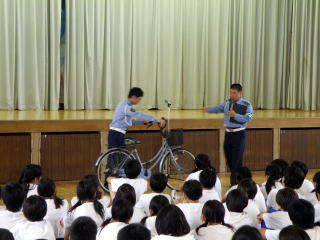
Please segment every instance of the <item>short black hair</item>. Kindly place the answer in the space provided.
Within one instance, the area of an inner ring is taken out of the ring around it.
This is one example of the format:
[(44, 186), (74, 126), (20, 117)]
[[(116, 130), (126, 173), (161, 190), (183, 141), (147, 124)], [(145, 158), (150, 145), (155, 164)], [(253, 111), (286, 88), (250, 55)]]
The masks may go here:
[(290, 167), (287, 168), (284, 173), (284, 180), (283, 180), (285, 187), (289, 187), (295, 189), (299, 189), (302, 185), (304, 181), (305, 176), (303, 172), (300, 168), (290, 166)]
[(233, 234), (232, 240), (262, 240), (262, 237), (259, 231), (255, 228), (251, 226), (246, 225), (241, 227)]
[(235, 83), (231, 85), (230, 88), (231, 89), (235, 90), (239, 92), (242, 92), (242, 85), (238, 83)]
[(200, 199), (202, 196), (202, 191), (203, 189), (199, 181), (195, 180), (187, 180), (183, 185), (182, 190), (185, 195), (191, 200), (195, 201)]
[(115, 195), (114, 201), (116, 201), (120, 199), (124, 199), (130, 202), (131, 202), (132, 205), (135, 205), (136, 203), (136, 195), (135, 190), (131, 185), (127, 184), (122, 184), (118, 189)]
[(290, 203), (288, 207), (288, 211), (290, 219), (294, 225), (296, 225), (306, 230), (307, 229), (313, 228), (314, 224), (315, 215), (315, 211), (314, 207), (309, 201), (302, 199), (296, 199)]
[(212, 189), (215, 186), (217, 177), (215, 171), (214, 171), (210, 169), (206, 169), (202, 171), (201, 172), (199, 176), (199, 180), (203, 187), (204, 188), (208, 189)]
[(170, 205), (168, 198), (162, 195), (157, 195), (152, 198), (149, 205), (149, 209), (152, 210), (153, 214), (152, 214), (153, 216), (158, 214), (159, 211), (164, 207)]
[(281, 177), (283, 176), (284, 172), (285, 171), (288, 166), (289, 168), (289, 166), (288, 162), (283, 159), (274, 159), (271, 163), (271, 164), (275, 164), (279, 166), (281, 170)]
[(134, 87), (130, 89), (128, 94), (128, 98), (130, 98), (134, 96), (139, 97), (143, 97), (144, 95), (144, 93), (142, 89), (138, 87)]
[(153, 191), (157, 193), (162, 193), (165, 189), (167, 185), (168, 179), (166, 175), (162, 173), (155, 173), (154, 175), (153, 173), (150, 179), (150, 186), (152, 190)]
[(13, 182), (6, 184), (2, 189), (1, 194), (3, 201), (6, 206), (6, 209), (12, 212), (17, 212), (21, 210), (23, 203), (26, 197), (26, 193), (25, 190), (21, 184), (14, 182)]
[(248, 178), (252, 178), (252, 174), (249, 168), (244, 166), (242, 167), (240, 167), (235, 170), (233, 178), (235, 182), (232, 183), (232, 185), (236, 185), (242, 180)]
[(288, 209), (289, 204), (294, 200), (299, 199), (298, 195), (293, 189), (289, 188), (285, 187), (287, 188), (280, 189), (277, 193), (276, 196), (276, 203), (280, 206), (282, 210), (287, 211)]
[(248, 199), (247, 194), (237, 189), (234, 189), (228, 193), (226, 199), (226, 203), (227, 207), (230, 212), (235, 212), (242, 213), (245, 208), (247, 207), (248, 203)]
[(70, 240), (94, 240), (96, 239), (97, 231), (97, 224), (89, 217), (78, 217), (78, 218), (74, 220), (70, 228)]
[(305, 176), (306, 177), (308, 173), (308, 168), (307, 164), (301, 161), (296, 161), (298, 160), (294, 161), (291, 163), (291, 166), (299, 168), (302, 170)]
[(138, 177), (141, 171), (141, 164), (136, 160), (131, 160), (127, 161), (124, 167), (124, 171), (126, 175), (126, 177), (130, 179), (134, 179)]
[(196, 154), (195, 161), (195, 165), (196, 169), (195, 170), (197, 171), (207, 169), (211, 169), (215, 170), (211, 165), (209, 156), (206, 154), (198, 154), (197, 156)]
[(279, 240), (310, 240), (310, 238), (308, 234), (301, 228), (297, 226), (293, 225), (285, 227), (281, 230), (279, 236)]
[(33, 222), (42, 221), (46, 215), (47, 211), (47, 206), (46, 202), (43, 198), (39, 196), (34, 195), (29, 197), (25, 200), (25, 201), (23, 205), (23, 213), (26, 218), (28, 221)]
[(313, 181), (316, 185), (320, 185), (320, 171), (319, 171), (315, 173), (313, 177)]
[(190, 227), (186, 219), (184, 214), (180, 208), (174, 205), (169, 205), (161, 209), (156, 218), (156, 228), (158, 235), (168, 235), (176, 237), (182, 236), (188, 234), (190, 231)]
[(257, 190), (257, 185), (252, 179), (248, 178), (249, 179), (244, 179), (240, 181), (238, 185), (238, 189), (242, 191), (247, 194), (248, 198), (253, 200), (255, 197), (257, 193), (258, 189)]
[(7, 229), (1, 228), (0, 229), (0, 240), (14, 240), (13, 234)]
[(138, 240), (136, 239), (143, 240), (150, 240), (151, 238), (151, 234), (149, 230), (141, 224), (134, 223), (136, 224), (130, 224), (121, 229), (118, 234), (117, 239), (118, 240)]

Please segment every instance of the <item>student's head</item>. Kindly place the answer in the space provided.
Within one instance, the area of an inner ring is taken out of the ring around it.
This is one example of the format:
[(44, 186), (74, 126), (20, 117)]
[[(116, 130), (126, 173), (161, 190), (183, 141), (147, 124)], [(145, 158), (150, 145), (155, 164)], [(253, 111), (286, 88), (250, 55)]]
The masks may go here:
[(39, 195), (40, 196), (47, 199), (53, 199), (55, 204), (56, 209), (57, 208), (60, 208), (63, 204), (63, 203), (62, 199), (58, 198), (56, 195), (56, 188), (55, 184), (52, 180), (47, 178), (44, 178), (39, 181), (39, 182), (37, 190)]
[(144, 93), (142, 89), (137, 87), (132, 87), (134, 88), (131, 88), (128, 94), (128, 99), (129, 99), (131, 103), (135, 105), (139, 103), (144, 95)]
[(232, 212), (242, 213), (245, 208), (247, 207), (248, 203), (248, 199), (247, 194), (237, 189), (234, 189), (227, 194), (226, 200), (226, 204), (229, 211)]
[(232, 238), (232, 240), (262, 240), (262, 237), (259, 231), (255, 228), (251, 226), (246, 225), (239, 228), (235, 233)]
[(272, 161), (271, 164), (274, 164), (279, 166), (281, 170), (281, 177), (283, 176), (284, 172), (289, 165), (288, 162), (282, 159), (276, 159)]
[(125, 164), (124, 171), (125, 173), (127, 178), (132, 179), (134, 179), (138, 177), (141, 171), (141, 164), (136, 160), (130, 160)]
[(252, 174), (249, 168), (245, 167), (239, 167), (239, 169), (238, 167), (234, 173), (233, 180), (235, 182), (230, 183), (233, 185), (237, 185), (241, 180), (249, 178), (252, 178)]
[(240, 99), (242, 95), (242, 86), (240, 84), (236, 83), (235, 83), (231, 85), (230, 88), (230, 98), (232, 101), (236, 101)]
[(174, 205), (169, 205), (161, 209), (156, 218), (156, 228), (158, 235), (168, 235), (176, 237), (182, 236), (188, 234), (190, 231), (190, 227), (186, 219), (184, 214), (181, 210), (181, 209)]
[(239, 190), (242, 191), (247, 194), (248, 198), (253, 200), (255, 197), (257, 193), (257, 185), (253, 180), (248, 178), (249, 179), (244, 179), (239, 182), (238, 187)]
[(202, 196), (202, 190), (203, 190), (201, 185), (199, 181), (193, 180), (187, 180), (183, 185), (182, 190), (184, 197), (188, 199), (189, 200), (194, 201), (198, 201)]
[(316, 173), (315, 174), (313, 177), (313, 183), (315, 187), (318, 186), (320, 186), (320, 171)]
[(296, 199), (289, 204), (288, 208), (288, 212), (290, 219), (294, 225), (298, 226), (306, 230), (307, 229), (313, 228), (314, 224), (315, 215), (315, 211), (314, 207), (311, 203), (306, 200), (302, 199)]
[(0, 229), (0, 240), (14, 240), (13, 234), (7, 229), (1, 228)]
[(157, 215), (160, 210), (164, 207), (168, 206), (170, 204), (168, 198), (162, 195), (158, 195), (154, 197), (153, 197), (150, 202), (149, 207), (150, 214), (153, 216)]
[(34, 195), (29, 197), (28, 197), (23, 204), (23, 213), (26, 219), (31, 222), (35, 222), (42, 221), (45, 216), (47, 212), (47, 206), (46, 202), (43, 198), (39, 196)]
[(19, 181), (19, 183), (24, 184), (28, 184), (32, 183), (37, 184), (39, 181), (42, 175), (42, 170), (40, 166), (38, 165), (32, 164), (28, 164), (22, 169), (21, 174)]
[(168, 179), (163, 173), (155, 173), (157, 174), (153, 174), (150, 179), (150, 186), (153, 192), (160, 193), (162, 193), (165, 189), (167, 185)]
[(304, 162), (300, 161), (293, 161), (291, 164), (292, 167), (296, 167), (301, 169), (304, 174), (305, 178), (307, 176), (308, 172), (308, 168), (306, 164)]
[(273, 186), (275, 186), (275, 182), (280, 180), (282, 176), (281, 172), (281, 168), (277, 165), (275, 164), (271, 164), (267, 166), (265, 170), (265, 174), (267, 178), (266, 185), (265, 184), (266, 192), (268, 193), (270, 192)]
[(207, 154), (198, 154), (197, 156), (196, 154), (195, 161), (195, 167), (197, 171), (207, 169), (212, 169), (212, 168), (209, 157)]
[(116, 201), (120, 199), (125, 199), (130, 202), (131, 202), (132, 205), (135, 205), (136, 201), (136, 194), (134, 189), (131, 185), (127, 184), (124, 184), (120, 186), (117, 191), (115, 197), (113, 201)]
[(120, 222), (128, 223), (131, 218), (133, 214), (133, 204), (127, 200), (123, 199), (119, 199), (119, 200), (114, 201), (111, 208), (112, 218), (117, 221)]
[(26, 197), (26, 193), (22, 185), (18, 183), (13, 182), (5, 185), (2, 189), (1, 193), (2, 199), (5, 205), (7, 210), (13, 212), (17, 212), (21, 210), (22, 206), (23, 203)]
[(298, 195), (293, 189), (289, 188), (284, 188), (280, 190), (279, 190), (276, 195), (276, 202), (280, 207), (283, 211), (288, 211), (288, 207), (291, 202), (299, 198)]
[(129, 224), (120, 230), (117, 237), (117, 240), (138, 240), (136, 239), (143, 240), (150, 240), (151, 238), (151, 234), (149, 230), (147, 228), (140, 224)]
[(199, 176), (200, 183), (202, 184), (203, 188), (207, 189), (211, 189), (215, 186), (217, 177), (215, 171), (214, 171), (210, 169), (206, 169), (202, 171), (201, 172)]
[(73, 222), (70, 228), (70, 240), (96, 240), (97, 230), (97, 224), (89, 217), (80, 217), (73, 221)]
[(279, 240), (310, 240), (310, 238), (308, 234), (301, 228), (297, 226), (293, 225), (289, 226), (288, 226), (282, 229), (279, 235)]
[(287, 168), (284, 173), (283, 180), (282, 180), (285, 187), (289, 187), (293, 189), (299, 189), (302, 185), (305, 177), (304, 174), (300, 168), (290, 166), (290, 167)]

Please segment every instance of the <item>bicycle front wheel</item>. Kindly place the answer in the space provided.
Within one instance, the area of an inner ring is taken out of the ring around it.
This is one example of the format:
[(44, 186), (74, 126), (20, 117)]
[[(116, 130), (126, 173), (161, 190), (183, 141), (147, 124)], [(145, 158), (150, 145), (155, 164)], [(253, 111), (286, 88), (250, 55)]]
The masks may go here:
[(194, 154), (187, 150), (182, 148), (175, 148), (170, 152), (168, 152), (164, 157), (160, 164), (159, 171), (164, 174), (168, 177), (168, 187), (173, 190), (180, 190), (184, 182), (187, 177), (195, 167), (194, 162), (195, 158)]

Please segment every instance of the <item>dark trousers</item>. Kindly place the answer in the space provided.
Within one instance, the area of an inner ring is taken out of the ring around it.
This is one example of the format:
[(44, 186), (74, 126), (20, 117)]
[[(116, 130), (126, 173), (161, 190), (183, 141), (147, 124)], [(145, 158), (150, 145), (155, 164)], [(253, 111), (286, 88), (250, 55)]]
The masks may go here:
[[(125, 134), (118, 132), (119, 131), (110, 130), (108, 134), (108, 149), (116, 147), (121, 148), (125, 148)], [(121, 159), (121, 155), (119, 156), (115, 154), (113, 154), (113, 155), (109, 157), (106, 168), (108, 169), (112, 169), (116, 167), (119, 163)]]

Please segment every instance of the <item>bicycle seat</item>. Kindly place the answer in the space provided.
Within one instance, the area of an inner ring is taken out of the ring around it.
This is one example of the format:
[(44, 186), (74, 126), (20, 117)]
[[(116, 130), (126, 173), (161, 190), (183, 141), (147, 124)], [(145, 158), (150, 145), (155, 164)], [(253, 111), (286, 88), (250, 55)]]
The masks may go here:
[(136, 145), (141, 144), (141, 141), (138, 140), (132, 137), (125, 137), (125, 145)]

